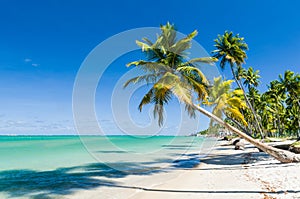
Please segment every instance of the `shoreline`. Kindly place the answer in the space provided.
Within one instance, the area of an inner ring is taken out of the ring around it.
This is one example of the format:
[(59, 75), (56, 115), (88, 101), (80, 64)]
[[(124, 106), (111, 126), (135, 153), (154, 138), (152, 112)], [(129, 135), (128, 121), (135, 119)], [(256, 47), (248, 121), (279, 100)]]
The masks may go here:
[(236, 199), (241, 198), (246, 199), (251, 198), (255, 199), (260, 198), (264, 199), (273, 198), (279, 199), (300, 198), (299, 180), (300, 182), (300, 165), (295, 163), (287, 164), (280, 164), (279, 162), (263, 152), (258, 152), (257, 148), (247, 144), (245, 150), (234, 150), (232, 145), (226, 146), (227, 141), (219, 141), (214, 148), (207, 156), (201, 159), (200, 164), (192, 168), (178, 169), (170, 170), (149, 175), (132, 175), (118, 180), (112, 184), (107, 184), (92, 190), (81, 190), (63, 198), (77, 198), (128, 198), (132, 199), (145, 198), (162, 198), (166, 199), (193, 198), (221, 198)]

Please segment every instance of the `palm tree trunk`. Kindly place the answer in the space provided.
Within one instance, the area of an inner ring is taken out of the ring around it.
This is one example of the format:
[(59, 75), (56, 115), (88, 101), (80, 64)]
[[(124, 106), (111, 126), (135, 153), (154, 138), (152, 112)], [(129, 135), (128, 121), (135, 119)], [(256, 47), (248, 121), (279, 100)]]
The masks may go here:
[(297, 135), (299, 141), (300, 139), (300, 119), (298, 119), (298, 126)]
[(278, 112), (276, 113), (277, 119), (278, 130), (279, 136), (282, 136), (282, 131), (280, 117)]
[(238, 86), (243, 92), (244, 97), (247, 105), (250, 109), (254, 117), (255, 121), (257, 125), (258, 130), (262, 139), (264, 139), (264, 135), (262, 131), (261, 125), (258, 120), (256, 113), (256, 112), (253, 108), (246, 94), (245, 90), (237, 78), (234, 71), (233, 65), (231, 63), (230, 67), (232, 72), (232, 74)]
[[(252, 129), (252, 125), (253, 124), (249, 123), (249, 132), (251, 136), (253, 133)], [(255, 133), (254, 136), (255, 137), (256, 137)]]
[(240, 128), (243, 132), (249, 136), (251, 136), (251, 132), (250, 134), (245, 128), (243, 128), (241, 124), (232, 118), (230, 117), (226, 117), (230, 120)]
[(203, 108), (192, 103), (192, 107), (211, 119), (213, 120), (227, 129), (243, 138), (247, 141), (268, 154), (275, 158), (282, 163), (300, 162), (300, 155), (293, 153), (289, 151), (286, 151), (269, 146), (267, 144), (259, 142), (259, 141), (251, 137), (234, 127), (225, 122), (221, 119), (211, 113)]

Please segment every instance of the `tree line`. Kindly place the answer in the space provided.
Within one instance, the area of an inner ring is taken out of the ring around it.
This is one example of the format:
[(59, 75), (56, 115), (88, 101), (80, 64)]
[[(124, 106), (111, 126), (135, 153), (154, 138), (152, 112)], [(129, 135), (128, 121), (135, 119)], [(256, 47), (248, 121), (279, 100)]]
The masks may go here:
[[(162, 126), (164, 120), (163, 115), (165, 105), (175, 96), (180, 102), (184, 104), (187, 112), (191, 117), (195, 117), (195, 111), (198, 111), (211, 119), (210, 126), (219, 125), (238, 135), (251, 143), (263, 151), (271, 155), (281, 162), (300, 162), (300, 156), (291, 152), (278, 149), (267, 145), (254, 138), (265, 138), (265, 136), (292, 136), (299, 135), (299, 97), (300, 91), (299, 74), (296, 74), (291, 71), (286, 71), (284, 75), (271, 82), (267, 92), (261, 93), (256, 89), (259, 84), (259, 72), (255, 70), (251, 67), (246, 70), (243, 66), (247, 57), (248, 46), (244, 40), (244, 38), (227, 31), (223, 35), (219, 35), (215, 41), (215, 49), (212, 53), (212, 57), (202, 57), (190, 59), (188, 56), (188, 51), (192, 46), (191, 41), (198, 35), (196, 30), (181, 39), (178, 39), (174, 25), (169, 23), (161, 26), (161, 34), (157, 36), (156, 42), (145, 38), (136, 41), (137, 45), (141, 47), (142, 51), (145, 55), (145, 60), (139, 60), (128, 63), (127, 67), (135, 66), (144, 71), (143, 75), (129, 79), (124, 85), (125, 88), (130, 84), (135, 84), (146, 81), (149, 86), (149, 90), (142, 98), (138, 107), (141, 112), (143, 107), (148, 104), (154, 104), (153, 114), (155, 118), (158, 118), (158, 124)], [(232, 80), (224, 80), (220, 77), (216, 77), (213, 83), (209, 81), (199, 68), (198, 65), (205, 64), (213, 64), (217, 62), (223, 70), (228, 66), (233, 76)], [(212, 112), (207, 111), (203, 106), (208, 106), (212, 107)], [(232, 89), (233, 81), (237, 84), (237, 89)]]

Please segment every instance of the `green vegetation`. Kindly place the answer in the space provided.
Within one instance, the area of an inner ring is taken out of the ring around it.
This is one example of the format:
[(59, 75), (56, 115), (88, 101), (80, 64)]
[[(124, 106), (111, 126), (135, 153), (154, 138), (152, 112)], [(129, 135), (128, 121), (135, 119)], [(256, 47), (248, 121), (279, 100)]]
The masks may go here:
[[(271, 81), (266, 92), (260, 93), (256, 88), (259, 84), (259, 71), (254, 71), (252, 67), (247, 70), (242, 68), (242, 72), (240, 72), (239, 78), (247, 87), (246, 95), (250, 102), (255, 114), (256, 114), (260, 125), (263, 131), (263, 136), (260, 135), (258, 130), (256, 127), (256, 122), (250, 109), (244, 102), (242, 95), (235, 95), (235, 98), (240, 98), (241, 102), (233, 98), (232, 100), (241, 104), (236, 111), (236, 115), (226, 113), (226, 107), (230, 106), (230, 101), (226, 102), (226, 97), (230, 96), (231, 92), (241, 93), (239, 89), (231, 91), (229, 81), (222, 82), (223, 86), (227, 83), (227, 88), (220, 88), (219, 82), (215, 80), (214, 85), (211, 90), (209, 97), (209, 99), (215, 98), (220, 105), (216, 105), (212, 112), (219, 117), (225, 116), (225, 120), (232, 125), (255, 138), (270, 137), (284, 138), (291, 137), (295, 138), (300, 137), (300, 107), (299, 103), (300, 89), (300, 75), (290, 71), (286, 71), (284, 75), (279, 75), (278, 80)], [(218, 93), (216, 98), (215, 90), (219, 90), (224, 93)], [(206, 103), (213, 106), (213, 103)], [(219, 108), (219, 112), (215, 110)]]
[(298, 142), (294, 142), (289, 148), (289, 150), (295, 153), (300, 154), (300, 141), (296, 141)]
[(300, 141), (296, 141), (298, 142), (295, 142), (291, 145), (292, 147), (296, 147), (300, 148)]
[[(299, 135), (300, 126), (299, 115), (299, 109), (300, 79), (299, 75), (289, 71), (282, 77), (270, 83), (269, 89), (266, 93), (260, 94), (256, 87), (259, 85), (259, 72), (255, 70), (251, 67), (247, 70), (242, 67), (247, 57), (246, 51), (248, 47), (243, 38), (230, 32), (225, 32), (224, 35), (219, 35), (215, 42), (216, 49), (213, 53), (213, 57), (207, 57), (190, 59), (186, 56), (188, 51), (191, 47), (191, 41), (197, 34), (196, 30), (182, 39), (178, 40), (174, 26), (169, 23), (161, 27), (161, 33), (154, 43), (145, 37), (142, 41), (135, 41), (145, 54), (146, 60), (140, 60), (127, 63), (127, 67), (134, 66), (145, 72), (142, 76), (135, 77), (127, 81), (124, 85), (125, 88), (131, 83), (135, 84), (144, 81), (151, 85), (150, 89), (143, 97), (139, 105), (139, 109), (141, 112), (144, 105), (154, 103), (154, 116), (158, 118), (158, 124), (163, 125), (163, 114), (164, 106), (171, 100), (172, 96), (178, 98), (180, 102), (184, 104), (187, 111), (191, 117), (195, 117), (195, 111), (199, 111), (212, 120), (210, 124), (211, 129), (219, 130), (221, 127), (236, 134), (277, 159), (282, 162), (300, 162), (300, 157), (293, 153), (274, 148), (263, 143), (253, 138), (258, 135), (263, 138), (267, 135), (276, 135), (280, 136), (291, 135)], [(213, 83), (208, 81), (197, 65), (203, 63), (212, 63), (220, 60), (220, 65), (222, 69), (229, 65), (234, 79), (239, 89), (231, 89), (232, 80), (223, 81), (221, 78), (215, 78)], [(213, 110), (211, 113), (195, 103), (212, 106)]]
[(206, 99), (208, 95), (207, 87), (210, 84), (204, 75), (195, 65), (197, 63), (211, 63), (217, 60), (211, 57), (196, 58), (188, 60), (185, 51), (191, 47), (191, 41), (197, 34), (196, 30), (184, 38), (178, 41), (176, 39), (176, 31), (174, 30), (174, 26), (168, 23), (167, 25), (161, 27), (162, 34), (157, 39), (154, 43), (144, 37), (143, 42), (139, 41), (136, 42), (142, 49), (148, 60), (141, 60), (132, 62), (127, 64), (128, 67), (135, 66), (145, 71), (145, 75), (136, 77), (129, 80), (125, 83), (124, 87), (127, 87), (131, 83), (138, 83), (145, 80), (148, 83), (152, 83), (153, 85), (149, 92), (144, 96), (139, 105), (140, 112), (145, 104), (154, 103), (154, 117), (158, 117), (159, 126), (163, 124), (163, 115), (164, 105), (170, 101), (172, 95), (175, 95), (179, 100), (185, 104), (185, 107), (190, 116), (195, 117), (195, 110), (192, 105), (193, 104), (192, 97), (193, 93), (196, 93), (198, 102), (199, 101)]
[[(218, 35), (218, 38), (214, 40), (216, 49), (212, 52), (216, 58), (220, 59), (220, 66), (223, 70), (226, 64), (229, 64), (233, 76), (238, 87), (243, 91), (244, 98), (247, 105), (251, 112), (251, 116), (252, 116), (255, 122), (257, 131), (259, 132), (262, 138), (264, 137), (261, 126), (257, 117), (257, 115), (248, 98), (245, 90), (241, 82), (241, 78), (246, 76), (247, 74), (244, 73), (244, 68), (243, 70), (242, 65), (247, 57), (245, 50), (248, 50), (248, 45), (245, 43), (244, 38), (240, 37), (238, 34), (234, 36), (232, 32), (226, 32), (222, 35)], [(243, 83), (247, 83), (249, 87), (254, 84), (257, 84), (253, 78), (253, 82), (246, 79), (247, 80)]]
[[(263, 131), (262, 137), (268, 136), (269, 137), (300, 137), (300, 108), (299, 104), (300, 88), (300, 75), (290, 71), (286, 71), (283, 77), (279, 74), (279, 79), (270, 82), (267, 92), (261, 93), (256, 88), (259, 84), (259, 71), (253, 71), (252, 66), (248, 70), (242, 69), (243, 71), (239, 79), (244, 80), (244, 84), (248, 86), (248, 90), (246, 93), (250, 103), (259, 121), (259, 126), (261, 126)], [(255, 118), (253, 117), (253, 113), (249, 112), (249, 107), (241, 110), (248, 125), (244, 126), (253, 137), (257, 137), (258, 130), (255, 128), (256, 124)], [(251, 81), (255, 83), (249, 84)], [(241, 128), (237, 124), (236, 127)]]
[[(253, 137), (260, 138), (267, 136), (268, 137), (300, 137), (300, 106), (299, 101), (300, 91), (300, 75), (290, 71), (285, 72), (284, 76), (280, 75), (278, 80), (271, 81), (266, 92), (260, 93), (256, 88), (260, 83), (253, 83), (249, 84), (248, 82), (253, 82), (253, 74), (255, 74), (255, 82), (259, 82), (259, 71), (254, 72), (252, 66), (248, 70), (242, 69), (243, 71), (239, 77), (240, 80), (244, 80), (244, 83), (247, 87), (246, 95), (250, 103), (251, 107), (241, 104), (238, 114), (240, 113), (243, 115), (238, 118), (225, 114), (226, 118), (230, 121), (234, 121), (231, 124)], [(262, 135), (257, 127), (257, 123), (253, 114), (255, 113), (262, 130)], [(224, 96), (230, 95), (229, 88), (225, 89), (220, 89), (225, 93)], [(243, 95), (236, 95), (235, 97), (243, 100)], [(231, 104), (227, 102), (224, 106), (228, 106)], [(216, 81), (213, 88), (218, 86)], [(220, 117), (220, 113), (215, 115)], [(214, 95), (213, 91), (210, 96)], [(252, 107), (254, 111), (250, 111)], [(235, 90), (236, 93), (239, 90)], [(218, 96), (222, 98), (222, 95)], [(225, 111), (223, 106), (223, 111)]]
[[(209, 93), (210, 93), (208, 97), (203, 103), (203, 104), (214, 107), (213, 108), (212, 113), (218, 117), (221, 118), (224, 116), (235, 124), (239, 126), (240, 129), (247, 133), (245, 129), (241, 126), (247, 126), (247, 123), (241, 111), (242, 110), (246, 108), (246, 104), (243, 97), (243, 93), (241, 89), (239, 89), (231, 90), (231, 85), (233, 81), (232, 80), (222, 81), (221, 77), (219, 77), (214, 79), (214, 82), (212, 87), (208, 89)], [(215, 127), (213, 124), (215, 123), (214, 120), (211, 120), (210, 125), (211, 128)]]
[(196, 135), (219, 135), (219, 133), (224, 131), (224, 129), (221, 125), (217, 124), (213, 125), (208, 128), (209, 129), (203, 130), (195, 134)]

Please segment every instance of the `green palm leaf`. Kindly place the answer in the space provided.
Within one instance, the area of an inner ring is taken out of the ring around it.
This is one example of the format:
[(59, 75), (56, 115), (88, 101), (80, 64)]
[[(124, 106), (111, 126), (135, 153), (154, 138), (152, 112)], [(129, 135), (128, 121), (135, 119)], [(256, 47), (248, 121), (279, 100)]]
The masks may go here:
[[(206, 63), (211, 64), (217, 60), (216, 58), (208, 57), (196, 58), (188, 60), (186, 56), (186, 52), (191, 46), (192, 39), (197, 35), (197, 31), (193, 31), (192, 33), (181, 39), (177, 40), (174, 26), (169, 23), (161, 27), (161, 33), (155, 42), (153, 42), (146, 38), (143, 38), (142, 41), (136, 41), (137, 44), (145, 54), (148, 60), (140, 60), (131, 62), (127, 64), (127, 67), (135, 66), (148, 74), (132, 78), (125, 83), (123, 87), (127, 87), (130, 84), (136, 84), (142, 82), (154, 84), (142, 99), (138, 107), (141, 112), (144, 105), (152, 103), (154, 104), (154, 108), (153, 113), (155, 118), (158, 118), (158, 124), (163, 125), (163, 117), (164, 105), (168, 103), (174, 95), (181, 103), (185, 104), (185, 108), (189, 115), (193, 117), (195, 116), (195, 110), (192, 102), (195, 100), (201, 101), (206, 99), (208, 95), (208, 91), (209, 83), (202, 71), (196, 68), (194, 64), (201, 63)], [(198, 96), (194, 100), (193, 92)]]

